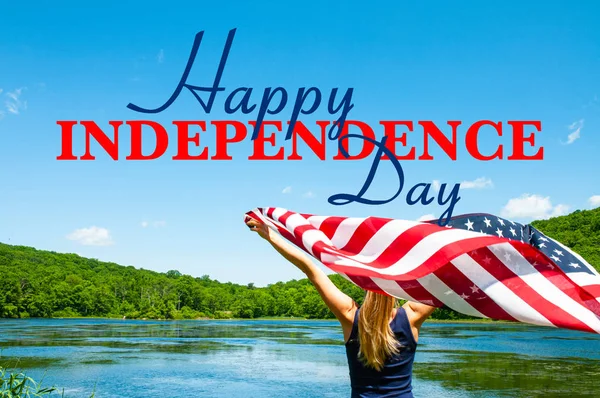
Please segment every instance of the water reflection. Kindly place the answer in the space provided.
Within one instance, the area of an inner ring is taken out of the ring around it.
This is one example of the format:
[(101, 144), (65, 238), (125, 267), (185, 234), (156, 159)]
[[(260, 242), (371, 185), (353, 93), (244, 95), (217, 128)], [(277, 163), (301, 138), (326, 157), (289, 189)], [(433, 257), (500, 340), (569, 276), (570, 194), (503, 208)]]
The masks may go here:
[[(94, 389), (97, 397), (199, 396), (292, 397), (349, 397), (349, 380), (340, 327), (335, 322), (315, 321), (129, 321), (78, 319), (74, 320), (31, 320), (0, 320), (0, 365), (28, 369), (34, 377), (44, 375), (45, 383), (65, 387), (65, 397), (87, 396)], [(425, 325), (422, 332), (415, 367), (415, 393), (417, 397), (522, 396), (532, 397), (567, 394), (578, 396), (595, 395), (600, 383), (600, 336), (569, 331), (502, 323), (458, 324), (432, 322)]]
[(443, 362), (417, 363), (414, 371), (417, 378), (439, 382), (444, 388), (476, 392), (493, 392), (500, 393), (504, 396), (526, 397), (545, 397), (554, 395), (599, 396), (600, 378), (600, 364), (594, 360), (562, 358), (549, 359), (535, 358), (513, 354), (485, 353), (448, 353), (449, 361)]

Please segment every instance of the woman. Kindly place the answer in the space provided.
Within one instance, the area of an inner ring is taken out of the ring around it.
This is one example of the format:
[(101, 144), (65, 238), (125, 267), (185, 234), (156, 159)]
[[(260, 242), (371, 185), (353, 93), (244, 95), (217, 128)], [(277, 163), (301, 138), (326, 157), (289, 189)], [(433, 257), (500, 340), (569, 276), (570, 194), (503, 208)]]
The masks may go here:
[(315, 265), (305, 253), (290, 244), (264, 224), (252, 219), (246, 219), (247, 226), (269, 242), (281, 255), (305, 273), (317, 290), (325, 303), (340, 322), (342, 326), (349, 366), (352, 391), (352, 397), (395, 397), (408, 398), (412, 397), (412, 366), (421, 325), (436, 308), (419, 303), (408, 302), (399, 308), (395, 308), (396, 299), (368, 291), (360, 309), (352, 299), (337, 288), (322, 270)]

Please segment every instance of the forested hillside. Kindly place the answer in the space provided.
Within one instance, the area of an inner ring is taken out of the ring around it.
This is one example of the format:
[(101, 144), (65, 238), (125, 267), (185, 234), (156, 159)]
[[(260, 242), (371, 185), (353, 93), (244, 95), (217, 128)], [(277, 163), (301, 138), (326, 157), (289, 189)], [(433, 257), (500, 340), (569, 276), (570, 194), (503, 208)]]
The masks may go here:
[[(74, 254), (61, 254), (20, 246), (12, 246), (0, 243), (0, 317), (46, 317), (97, 316), (160, 319), (187, 319), (203, 317), (219, 318), (232, 317), (248, 318), (282, 316), (314, 318), (329, 318), (333, 317), (307, 279), (279, 282), (263, 288), (229, 283), (222, 283), (205, 276), (195, 278), (175, 271), (161, 273), (84, 258)], [(577, 251), (598, 269), (600, 265), (600, 208), (590, 211), (577, 211), (570, 215), (533, 223), (535, 227)], [(332, 275), (333, 282), (360, 303), (364, 295), (363, 291), (338, 275)], [(447, 309), (439, 309), (433, 314), (436, 319), (455, 319), (467, 317)]]
[(593, 210), (578, 210), (566, 216), (557, 217), (547, 220), (534, 221), (532, 225), (547, 235), (567, 246), (582, 256), (593, 266), (600, 271), (600, 207)]

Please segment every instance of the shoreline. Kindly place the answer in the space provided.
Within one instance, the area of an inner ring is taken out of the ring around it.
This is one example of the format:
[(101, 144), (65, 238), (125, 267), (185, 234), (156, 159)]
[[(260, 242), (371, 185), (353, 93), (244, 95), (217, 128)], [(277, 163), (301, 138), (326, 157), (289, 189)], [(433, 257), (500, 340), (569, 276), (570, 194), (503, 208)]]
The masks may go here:
[[(298, 321), (321, 322), (335, 322), (336, 318), (329, 318), (313, 319), (298, 317), (271, 317), (249, 318), (229, 318), (225, 319), (211, 318), (181, 319), (158, 319), (136, 318), (102, 317), (59, 317), (37, 318), (31, 317), (29, 318), (0, 318), (0, 322), (4, 320), (15, 320), (32, 319), (39, 320), (43, 319), (54, 320), (69, 320), (78, 319), (101, 320), (113, 320), (150, 322), (154, 322), (158, 321), (162, 322), (213, 321), (221, 321), (225, 322), (230, 321)], [(459, 319), (455, 320), (441, 319), (429, 319), (427, 323), (439, 323), (478, 324), (510, 324), (514, 322), (500, 320), (484, 319)]]

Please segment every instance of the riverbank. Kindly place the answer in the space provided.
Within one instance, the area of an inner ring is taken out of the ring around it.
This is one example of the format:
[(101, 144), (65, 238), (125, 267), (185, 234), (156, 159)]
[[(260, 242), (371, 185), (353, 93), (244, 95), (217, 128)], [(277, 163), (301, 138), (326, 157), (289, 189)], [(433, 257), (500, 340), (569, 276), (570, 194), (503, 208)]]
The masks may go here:
[[(79, 316), (77, 317), (58, 317), (36, 318), (22, 318), (25, 319), (64, 319), (66, 320), (73, 319), (95, 320), (93, 319), (103, 320), (143, 321), (150, 321), (154, 322), (159, 321), (171, 322), (192, 321), (222, 321), (224, 322), (231, 321), (309, 321), (321, 322), (328, 321), (336, 321), (336, 318), (322, 318), (318, 319), (314, 318), (290, 317), (269, 317), (247, 318), (219, 318), (201, 317), (193, 319), (164, 319), (132, 318), (110, 317), (85, 317)], [(452, 320), (446, 319), (440, 319), (430, 318), (427, 322), (446, 323), (454, 323), (467, 324), (471, 323), (478, 324), (482, 323), (497, 324), (506, 324), (512, 322), (486, 318), (472, 319), (456, 319)], [(15, 320), (21, 318), (0, 318), (0, 320)]]
[[(0, 366), (20, 369), (35, 380), (65, 391), (65, 398), (87, 398), (94, 390), (97, 396), (139, 398), (168, 396), (207, 397), (238, 396), (242, 390), (244, 397), (341, 398), (350, 396), (347, 360), (340, 326), (336, 321), (266, 320), (171, 322), (128, 321), (78, 318), (74, 319), (25, 319), (17, 321), (0, 322), (1, 349)], [(549, 391), (556, 396), (597, 396), (597, 376), (600, 372), (600, 335), (553, 328), (531, 327), (523, 324), (487, 322), (437, 322), (425, 323), (414, 367), (414, 396), (433, 397), (547, 397)]]

